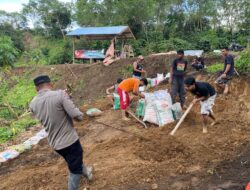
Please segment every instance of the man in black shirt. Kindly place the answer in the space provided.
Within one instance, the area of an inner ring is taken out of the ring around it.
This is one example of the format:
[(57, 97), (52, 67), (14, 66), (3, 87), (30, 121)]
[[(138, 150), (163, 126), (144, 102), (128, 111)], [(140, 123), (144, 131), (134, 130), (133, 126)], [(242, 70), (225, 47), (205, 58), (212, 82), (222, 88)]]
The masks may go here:
[(232, 78), (234, 74), (234, 60), (233, 56), (229, 54), (228, 49), (229, 48), (224, 48), (221, 50), (224, 57), (224, 67), (223, 71), (222, 71), (220, 76), (216, 79), (215, 84), (220, 88), (223, 90), (223, 94), (228, 94), (229, 88), (229, 82)]
[(191, 65), (191, 66), (197, 70), (198, 71), (199, 71), (203, 70), (205, 65), (204, 66), (204, 61), (202, 57), (198, 57), (194, 58), (194, 59)]
[(175, 101), (177, 93), (179, 94), (179, 97), (182, 108), (183, 108), (185, 101), (185, 95), (184, 80), (185, 72), (187, 68), (187, 62), (184, 58), (183, 60), (184, 55), (184, 51), (182, 50), (178, 50), (177, 52), (178, 58), (174, 60), (171, 66), (170, 71), (170, 79), (169, 81), (171, 85), (171, 94), (173, 103), (177, 102)]
[(195, 104), (198, 102), (200, 102), (201, 108), (201, 113), (203, 117), (203, 133), (207, 133), (207, 129), (208, 117), (210, 117), (213, 121), (214, 122), (210, 125), (212, 126), (216, 124), (216, 119), (212, 110), (212, 108), (214, 105), (216, 94), (214, 87), (209, 84), (210, 83), (202, 82), (196, 82), (194, 78), (192, 77), (185, 79), (185, 86), (186, 90), (190, 91), (195, 97), (192, 103)]

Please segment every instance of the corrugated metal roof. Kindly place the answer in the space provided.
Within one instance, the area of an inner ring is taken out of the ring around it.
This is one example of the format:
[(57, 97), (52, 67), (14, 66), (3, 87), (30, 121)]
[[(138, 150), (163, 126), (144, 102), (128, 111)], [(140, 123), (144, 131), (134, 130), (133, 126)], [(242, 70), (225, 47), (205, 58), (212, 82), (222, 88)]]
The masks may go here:
[(105, 36), (109, 38), (109, 37), (121, 35), (125, 36), (129, 38), (134, 38), (134, 36), (129, 27), (127, 26), (111, 26), (107, 27), (82, 27), (72, 31), (67, 34), (67, 36), (83, 36), (87, 37), (94, 38), (96, 37), (97, 39), (101, 38), (105, 38)]

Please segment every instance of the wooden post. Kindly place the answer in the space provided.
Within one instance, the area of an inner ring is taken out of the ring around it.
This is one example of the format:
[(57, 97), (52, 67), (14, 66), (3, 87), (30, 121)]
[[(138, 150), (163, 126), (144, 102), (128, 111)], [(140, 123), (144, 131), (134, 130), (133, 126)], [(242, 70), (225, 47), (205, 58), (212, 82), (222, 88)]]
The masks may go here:
[(75, 64), (75, 37), (73, 37), (73, 64)]

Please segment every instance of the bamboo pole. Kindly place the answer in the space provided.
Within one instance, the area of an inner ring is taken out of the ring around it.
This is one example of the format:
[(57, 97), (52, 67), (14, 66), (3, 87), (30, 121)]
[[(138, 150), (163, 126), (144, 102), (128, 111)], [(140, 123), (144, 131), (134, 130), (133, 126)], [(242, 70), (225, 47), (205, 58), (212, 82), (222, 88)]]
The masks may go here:
[(185, 112), (184, 114), (179, 121), (175, 127), (171, 132), (170, 135), (174, 135), (177, 130), (180, 126), (184, 120), (185, 118), (192, 108), (194, 104), (192, 103), (191, 103), (188, 108)]

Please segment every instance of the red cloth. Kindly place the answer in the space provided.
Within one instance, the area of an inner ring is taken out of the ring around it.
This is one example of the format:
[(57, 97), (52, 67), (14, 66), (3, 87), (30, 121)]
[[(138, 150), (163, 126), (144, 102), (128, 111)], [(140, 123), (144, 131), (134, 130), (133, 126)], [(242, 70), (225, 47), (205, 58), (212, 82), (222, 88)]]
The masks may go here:
[(119, 95), (120, 99), (120, 106), (121, 110), (125, 110), (130, 104), (130, 101), (129, 94), (123, 90), (122, 90), (118, 87), (117, 91)]
[(245, 190), (250, 190), (250, 182), (249, 182)]

